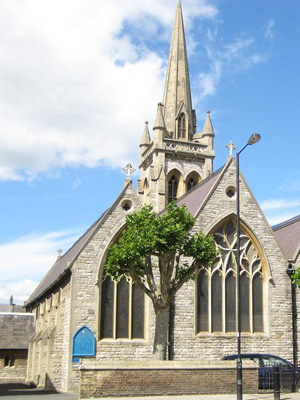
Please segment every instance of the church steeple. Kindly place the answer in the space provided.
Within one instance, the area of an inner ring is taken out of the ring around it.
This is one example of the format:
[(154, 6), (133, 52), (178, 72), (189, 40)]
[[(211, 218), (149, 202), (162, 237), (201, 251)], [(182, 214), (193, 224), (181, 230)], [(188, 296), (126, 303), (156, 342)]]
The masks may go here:
[(183, 19), (181, 5), (179, 0), (177, 6), (171, 44), (163, 99), (163, 103), (158, 104), (156, 117), (153, 127), (153, 136), (150, 140), (147, 126), (140, 145), (141, 150), (140, 165), (140, 178), (138, 182), (138, 195), (142, 204), (151, 204), (154, 210), (158, 212), (164, 209), (169, 202), (178, 198), (212, 173), (214, 155), (213, 142), (214, 134), (209, 112), (202, 133), (196, 133), (196, 116), (192, 106), (188, 64)]
[(192, 109), (192, 105), (190, 85), (186, 45), (182, 11), (180, 0), (179, 0), (177, 6), (175, 19), (172, 36), (165, 85), (163, 100), (164, 109), (163, 109), (166, 128), (172, 138), (182, 140), (191, 140), (196, 128), (196, 119), (194, 110)]

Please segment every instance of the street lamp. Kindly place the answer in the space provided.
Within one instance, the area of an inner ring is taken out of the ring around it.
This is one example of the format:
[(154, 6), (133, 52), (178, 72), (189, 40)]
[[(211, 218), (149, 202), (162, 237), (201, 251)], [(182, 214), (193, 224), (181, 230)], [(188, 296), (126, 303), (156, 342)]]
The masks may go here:
[(239, 178), (239, 157), (242, 152), (248, 145), (252, 145), (258, 142), (261, 138), (260, 134), (254, 133), (250, 137), (247, 143), (240, 151), (236, 153), (236, 182), (237, 200), (236, 204), (237, 214), (237, 223), (236, 227), (237, 237), (237, 250), (236, 254), (237, 272), (237, 294), (238, 298), (237, 305), (238, 332), (237, 353), (238, 353), (236, 370), (237, 376), (237, 400), (242, 400), (243, 395), (242, 378), (242, 369), (241, 346), (241, 323), (240, 288), (240, 201)]
[(296, 298), (296, 288), (294, 283), (293, 282), (293, 275), (295, 271), (295, 267), (291, 264), (288, 264), (288, 266), (286, 270), (286, 272), (289, 277), (291, 281), (291, 289), (292, 311), (292, 324), (293, 346), (293, 375), (292, 392), (296, 392), (296, 375), (297, 355), (297, 327), (296, 323), (297, 319)]

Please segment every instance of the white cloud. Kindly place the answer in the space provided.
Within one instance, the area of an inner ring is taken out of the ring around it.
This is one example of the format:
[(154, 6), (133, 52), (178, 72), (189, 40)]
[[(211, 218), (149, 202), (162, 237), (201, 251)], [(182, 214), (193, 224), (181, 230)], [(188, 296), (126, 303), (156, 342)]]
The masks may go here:
[[(8, 2), (0, 2), (0, 30), (1, 34), (0, 55), (0, 180), (35, 179), (38, 173), (51, 171), (51, 169), (82, 165), (92, 167), (103, 164), (113, 166), (120, 166), (130, 158), (137, 162), (135, 149), (142, 133), (144, 120), (153, 121), (156, 109), (154, 101), (161, 101), (165, 64), (165, 60), (146, 47), (146, 43), (134, 30), (143, 21), (145, 26), (152, 25), (152, 30), (166, 23), (169, 32), (174, 16), (174, 1), (114, 0), (107, 2), (103, 0), (26, 0), (22, 1), (12, 0)], [(212, 18), (217, 14), (217, 8), (203, 0), (187, 0), (183, 8), (188, 26), (193, 16)], [(124, 22), (128, 22), (132, 31), (124, 29)]]
[(268, 199), (261, 202), (260, 201), (260, 205), (265, 214), (268, 221), (271, 226), (285, 221), (291, 218), (300, 213), (300, 199)]
[(57, 250), (61, 247), (65, 253), (82, 233), (82, 229), (77, 229), (73, 231), (69, 230), (42, 234), (38, 234), (34, 233), (20, 238), (12, 242), (0, 246), (0, 257), (1, 261), (0, 270), (0, 303), (7, 303), (10, 295), (14, 295), (14, 299), (19, 302), (26, 300), (38, 283), (48, 271), (57, 259)]
[(299, 172), (297, 171), (296, 173), (289, 177), (284, 181), (283, 185), (279, 187), (279, 190), (282, 191), (287, 192), (285, 191), (291, 192), (289, 191), (295, 192), (300, 191), (300, 183)]
[(213, 30), (209, 29), (207, 32), (207, 37), (208, 43), (206, 47), (207, 56), (210, 62), (210, 69), (208, 72), (199, 74), (200, 81), (201, 93), (200, 98), (203, 98), (208, 95), (214, 95), (216, 91), (221, 79), (224, 74), (240, 73), (266, 61), (268, 57), (264, 52), (258, 52), (256, 49), (256, 43), (253, 37), (237, 37), (229, 43), (221, 45), (219, 43), (216, 39), (218, 32), (216, 28)]
[(275, 34), (274, 36), (274, 31), (275, 21), (271, 18), (270, 18), (267, 23), (265, 27), (264, 36), (266, 39), (272, 42), (274, 40)]
[(75, 179), (73, 183), (72, 188), (74, 190), (78, 189), (82, 184), (82, 181), (77, 177), (75, 177)]
[(261, 208), (265, 211), (282, 209), (283, 208), (290, 208), (299, 207), (300, 205), (300, 199), (274, 199), (271, 199), (263, 201), (260, 204)]
[(14, 303), (23, 305), (24, 302), (30, 295), (39, 283), (40, 282), (28, 279), (24, 279), (26, 280), (21, 280), (16, 282), (11, 280), (3, 282), (0, 282), (0, 304), (9, 304), (9, 300), (11, 295), (13, 295)]
[(274, 215), (266, 215), (268, 221), (271, 227), (272, 226), (273, 226), (286, 221), (296, 216), (295, 215), (294, 213), (289, 213), (283, 212), (285, 213), (281, 213)]

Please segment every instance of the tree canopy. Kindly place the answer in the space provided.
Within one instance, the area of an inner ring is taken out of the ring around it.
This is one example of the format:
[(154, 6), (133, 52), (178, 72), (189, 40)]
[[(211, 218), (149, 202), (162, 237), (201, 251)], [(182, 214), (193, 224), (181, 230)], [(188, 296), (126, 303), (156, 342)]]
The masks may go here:
[[(194, 275), (196, 264), (207, 267), (211, 266), (216, 256), (216, 249), (212, 237), (206, 237), (202, 232), (192, 235), (190, 231), (196, 222), (185, 206), (179, 207), (172, 203), (167, 206), (167, 211), (159, 215), (152, 211), (152, 206), (146, 206), (139, 211), (126, 216), (127, 228), (116, 243), (109, 249), (108, 259), (105, 268), (106, 274), (118, 280), (127, 275), (131, 276), (134, 282), (138, 284), (153, 301), (160, 294), (153, 275), (153, 268), (159, 267), (162, 293), (166, 291), (171, 298), (182, 285)], [(191, 257), (192, 261), (181, 261), (181, 257)], [(146, 277), (147, 284), (143, 283)]]
[[(195, 223), (194, 217), (188, 212), (186, 207), (170, 203), (165, 211), (157, 215), (150, 206), (143, 207), (141, 211), (130, 214), (126, 217), (127, 228), (123, 232), (119, 240), (109, 249), (107, 262), (105, 266), (105, 273), (120, 281), (125, 276), (130, 276), (134, 282), (151, 298), (156, 315), (156, 343), (161, 343), (163, 349), (160, 358), (164, 358), (167, 339), (166, 332), (158, 332), (167, 330), (168, 312), (170, 305), (176, 293), (182, 286), (186, 282), (194, 276), (197, 267), (203, 266), (207, 268), (213, 264), (216, 256), (216, 249), (213, 238), (205, 235), (201, 232), (192, 234), (191, 230)], [(159, 319), (163, 315), (164, 323)]]
[(295, 283), (300, 289), (300, 267), (296, 267), (295, 271), (292, 276), (293, 283)]

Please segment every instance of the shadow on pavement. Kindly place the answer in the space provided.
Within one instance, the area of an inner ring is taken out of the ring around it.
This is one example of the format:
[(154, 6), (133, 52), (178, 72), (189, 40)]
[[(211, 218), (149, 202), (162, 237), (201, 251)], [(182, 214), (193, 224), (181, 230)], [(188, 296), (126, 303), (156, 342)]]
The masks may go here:
[(44, 394), (43, 395), (58, 393), (54, 390), (50, 390), (38, 389), (32, 386), (27, 385), (22, 383), (2, 383), (4, 384), (0, 384), (0, 396), (20, 396), (31, 395), (31, 396)]
[(64, 393), (60, 393), (53, 389), (38, 389), (33, 386), (27, 385), (23, 383), (2, 383), (0, 386), (0, 398), (3, 398), (3, 400), (10, 400), (8, 399), (15, 400), (23, 399), (32, 400), (43, 400), (41, 399), (50, 400), (73, 400), (78, 399), (78, 396), (74, 394)]

